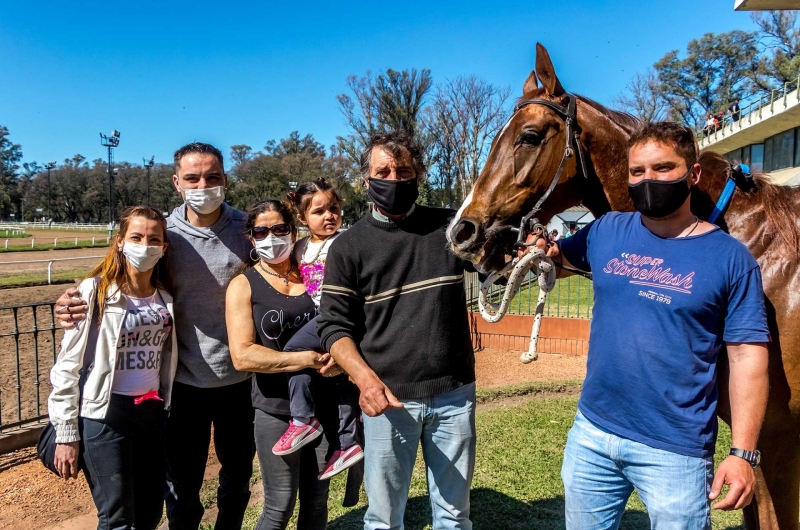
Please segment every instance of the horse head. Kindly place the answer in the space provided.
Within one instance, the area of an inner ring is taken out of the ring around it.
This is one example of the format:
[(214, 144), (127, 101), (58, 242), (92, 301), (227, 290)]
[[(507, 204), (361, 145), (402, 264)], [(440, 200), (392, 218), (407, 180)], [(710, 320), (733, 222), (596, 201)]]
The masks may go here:
[[(557, 76), (548, 52), (541, 44), (537, 44), (536, 65), (523, 85), (523, 95), (509, 120), (493, 141), (486, 163), (472, 189), (449, 226), (447, 233), (453, 251), (462, 258), (475, 262), (483, 273), (498, 269), (503, 266), (517, 236), (514, 229), (545, 193), (562, 165), (560, 177), (536, 216), (541, 223), (547, 223), (552, 216), (581, 201), (585, 189), (574, 181), (581, 179), (581, 157), (574, 152), (578, 146), (570, 134), (566, 116), (558, 109), (565, 110), (571, 105), (575, 112), (576, 99), (564, 90)], [(578, 142), (584, 143), (586, 133), (577, 122), (571, 125), (579, 136)]]

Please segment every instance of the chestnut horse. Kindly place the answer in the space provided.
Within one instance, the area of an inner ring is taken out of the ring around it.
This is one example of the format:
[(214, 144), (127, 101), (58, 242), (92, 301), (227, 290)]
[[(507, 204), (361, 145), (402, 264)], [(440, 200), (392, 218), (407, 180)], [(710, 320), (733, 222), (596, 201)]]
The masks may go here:
[[(608, 109), (578, 95), (574, 142), (568, 139), (565, 116), (544, 103), (520, 105), (494, 140), (483, 171), (447, 231), (455, 253), (476, 263), (484, 273), (501, 268), (517, 235), (512, 231), (550, 186), (560, 167), (562, 174), (536, 216), (545, 225), (552, 216), (582, 202), (597, 218), (610, 210), (633, 211), (627, 188), (627, 139), (640, 123), (634, 117)], [(800, 494), (800, 325), (800, 268), (797, 261), (800, 236), (800, 188), (774, 186), (764, 177), (756, 176), (756, 188), (746, 193), (737, 189), (726, 212), (716, 223), (746, 245), (761, 265), (772, 341), (768, 346), (770, 358), (770, 390), (768, 407), (759, 442), (762, 458), (754, 502), (743, 511), (747, 528), (797, 529)], [(692, 211), (706, 220), (723, 188), (731, 166), (718, 154), (705, 152), (700, 159), (702, 170), (699, 186), (692, 189)], [(522, 101), (533, 99), (550, 101), (565, 109), (571, 99), (560, 83), (546, 49), (537, 43), (536, 65), (523, 87)], [(723, 351), (718, 365), (720, 386), (719, 416), (730, 424), (727, 359)], [(572, 156), (565, 157), (565, 145), (573, 147)]]

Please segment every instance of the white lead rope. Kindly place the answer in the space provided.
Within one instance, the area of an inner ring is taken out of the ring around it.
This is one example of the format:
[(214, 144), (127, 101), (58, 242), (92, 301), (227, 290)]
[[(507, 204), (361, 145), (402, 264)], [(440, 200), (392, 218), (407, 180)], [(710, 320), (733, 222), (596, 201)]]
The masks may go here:
[[(518, 290), (525, 276), (530, 270), (534, 270), (538, 278), (539, 291), (528, 351), (521, 355), (520, 360), (526, 364), (538, 359), (537, 343), (547, 294), (553, 289), (556, 279), (556, 270), (554, 264), (546, 255), (545, 251), (533, 245), (522, 258), (515, 258), (499, 271), (492, 272), (481, 285), (478, 304), (481, 316), (488, 322), (495, 323), (501, 320), (505, 316), (509, 303)], [(489, 289), (511, 269), (499, 306), (490, 302), (488, 295)]]

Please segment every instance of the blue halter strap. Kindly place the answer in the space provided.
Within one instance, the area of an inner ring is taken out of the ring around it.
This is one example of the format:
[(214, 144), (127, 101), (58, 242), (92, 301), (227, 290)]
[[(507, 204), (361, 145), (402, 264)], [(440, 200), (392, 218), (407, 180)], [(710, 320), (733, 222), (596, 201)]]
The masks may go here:
[[(725, 186), (708, 220), (711, 223), (715, 223), (718, 218), (726, 209), (734, 193), (737, 183), (733, 177), (729, 177), (726, 182)], [(750, 176), (750, 170), (749, 166), (743, 164), (739, 164), (732, 168), (732, 173), (738, 170), (744, 175)]]

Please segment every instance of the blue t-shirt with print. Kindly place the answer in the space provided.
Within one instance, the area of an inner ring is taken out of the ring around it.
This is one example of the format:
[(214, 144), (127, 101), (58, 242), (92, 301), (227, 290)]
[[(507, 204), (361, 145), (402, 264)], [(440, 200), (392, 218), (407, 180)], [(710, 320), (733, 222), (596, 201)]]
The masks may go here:
[(716, 409), (718, 398), (717, 369), (718, 354), (724, 342), (764, 343), (770, 340), (767, 324), (760, 270), (756, 261), (744, 245), (718, 228), (703, 234), (680, 238), (660, 238), (642, 224), (640, 213), (611, 212), (592, 222), (570, 238), (559, 242), (564, 257), (577, 267), (593, 273), (594, 300), (586, 378), (578, 408), (588, 420), (614, 434), (657, 448), (688, 456), (707, 457), (713, 454), (717, 432)]

